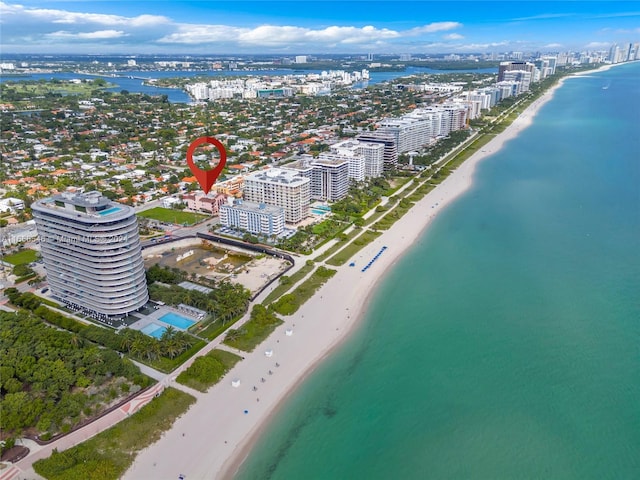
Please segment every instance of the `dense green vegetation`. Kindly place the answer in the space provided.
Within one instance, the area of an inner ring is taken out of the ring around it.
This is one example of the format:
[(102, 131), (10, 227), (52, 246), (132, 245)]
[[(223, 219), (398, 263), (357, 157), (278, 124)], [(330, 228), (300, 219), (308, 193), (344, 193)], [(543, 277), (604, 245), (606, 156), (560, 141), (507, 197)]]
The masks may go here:
[(269, 307), (281, 315), (292, 315), (330, 278), (337, 272), (322, 266), (319, 266), (310, 277), (295, 289), (292, 293), (284, 295)]
[(177, 377), (177, 382), (205, 393), (210, 387), (218, 382), (241, 358), (233, 353), (223, 350), (215, 349), (202, 356), (196, 358), (192, 364)]
[(133, 462), (138, 452), (159, 440), (163, 432), (169, 429), (177, 418), (181, 416), (195, 401), (194, 397), (172, 388), (166, 388), (163, 393), (132, 415), (109, 429), (78, 445), (62, 452), (55, 452), (48, 458), (35, 462), (33, 466), (36, 472), (49, 480), (115, 480), (121, 477)]
[(297, 232), (290, 238), (280, 240), (277, 246), (283, 249), (303, 254), (308, 254), (329, 240), (333, 238), (349, 226), (347, 222), (342, 221), (337, 218), (329, 218), (319, 223), (299, 228)]
[(80, 335), (47, 326), (41, 319), (26, 313), (19, 314), (0, 312), (0, 350), (2, 358), (0, 369), (0, 422), (3, 432), (20, 435), (24, 429), (31, 429), (43, 438), (48, 438), (55, 434), (67, 432), (84, 420), (98, 414), (120, 398), (148, 385), (148, 381), (130, 361), (122, 358), (113, 350), (101, 348)]
[(381, 196), (390, 194), (391, 186), (384, 177), (370, 179), (361, 187), (354, 185), (350, 187), (348, 194), (345, 198), (332, 204), (331, 208), (334, 215), (345, 220), (353, 220), (363, 215), (372, 208), (379, 203)]
[(267, 309), (262, 305), (255, 305), (252, 310), (250, 320), (244, 324), (240, 329), (230, 329), (223, 343), (235, 348), (246, 351), (252, 351), (269, 336), (277, 326), (283, 323), (275, 314)]
[(113, 350), (127, 354), (139, 360), (150, 364), (163, 371), (171, 370), (194, 354), (203, 344), (187, 333), (168, 328), (161, 339), (156, 339), (136, 330), (126, 328), (117, 333), (109, 328), (83, 323), (73, 318), (68, 317), (41, 304), (40, 298), (29, 292), (21, 293), (16, 288), (10, 288), (5, 292), (10, 301), (15, 305), (32, 311), (40, 318), (51, 324), (77, 334), (81, 338)]
[(179, 225), (192, 225), (210, 217), (206, 215), (195, 213), (182, 211), (160, 207), (156, 207), (138, 213), (137, 215), (144, 218), (148, 218), (157, 220), (161, 222)]
[(3, 101), (12, 103), (18, 107), (29, 107), (31, 104), (28, 99), (41, 98), (44, 100), (54, 100), (62, 97), (69, 96), (87, 97), (102, 94), (103, 89), (114, 85), (109, 85), (105, 80), (101, 79), (88, 80), (78, 83), (65, 80), (54, 79), (49, 81), (43, 79), (39, 80), (27, 80), (3, 82), (0, 86), (0, 97)]
[(176, 284), (186, 280), (187, 276), (185, 272), (175, 267), (172, 268), (159, 266), (158, 264), (155, 264), (146, 270), (146, 278), (147, 284), (151, 284), (157, 282), (168, 284)]

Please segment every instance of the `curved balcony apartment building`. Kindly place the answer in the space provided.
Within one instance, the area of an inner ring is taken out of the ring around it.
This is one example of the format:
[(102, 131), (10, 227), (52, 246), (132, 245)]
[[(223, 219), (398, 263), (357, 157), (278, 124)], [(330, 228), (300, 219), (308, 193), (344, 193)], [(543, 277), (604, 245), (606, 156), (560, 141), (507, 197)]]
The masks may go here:
[(32, 208), (39, 236), (42, 256), (52, 296), (68, 305), (93, 312), (99, 316), (114, 317), (125, 315), (142, 307), (148, 302), (148, 296), (137, 221), (133, 208), (113, 202), (97, 192), (80, 193), (64, 193), (34, 202)]

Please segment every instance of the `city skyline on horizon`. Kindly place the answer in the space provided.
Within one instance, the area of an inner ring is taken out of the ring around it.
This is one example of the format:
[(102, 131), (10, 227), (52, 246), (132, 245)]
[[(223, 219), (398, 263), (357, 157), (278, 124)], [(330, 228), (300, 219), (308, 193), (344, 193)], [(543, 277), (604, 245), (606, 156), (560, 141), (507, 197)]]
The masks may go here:
[(503, 1), (479, 2), (371, 1), (332, 2), (311, 1), (291, 2), (241, 1), (216, 4), (201, 1), (169, 2), (98, 1), (94, 2), (24, 0), (20, 2), (0, 2), (0, 48), (4, 53), (85, 54), (326, 54), (389, 53), (393, 54), (490, 53), (513, 51), (558, 51), (607, 50), (614, 44), (637, 42), (640, 37), (640, 2), (507, 2)]

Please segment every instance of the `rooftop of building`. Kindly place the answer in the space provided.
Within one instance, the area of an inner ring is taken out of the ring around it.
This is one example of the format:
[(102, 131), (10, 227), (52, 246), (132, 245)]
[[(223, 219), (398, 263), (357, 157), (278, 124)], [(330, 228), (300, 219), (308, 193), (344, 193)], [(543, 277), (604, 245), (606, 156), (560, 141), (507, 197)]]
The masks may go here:
[(270, 205), (263, 203), (258, 203), (236, 199), (232, 205), (226, 204), (221, 206), (221, 208), (233, 208), (239, 210), (261, 213), (280, 214), (284, 213), (284, 209), (281, 207)]
[(283, 165), (283, 169), (289, 169), (297, 171), (306, 171), (318, 165), (322, 166), (335, 167), (349, 162), (349, 158), (346, 156), (338, 154), (321, 153), (318, 157), (314, 158), (309, 155), (298, 156), (295, 161)]
[(270, 183), (276, 183), (285, 185), (296, 186), (309, 182), (309, 179), (300, 175), (297, 171), (290, 169), (271, 168), (269, 169), (260, 171), (249, 174), (245, 179), (245, 183), (248, 181), (260, 181)]
[(45, 212), (49, 210), (54, 210), (56, 214), (68, 218), (87, 221), (94, 223), (103, 223), (115, 221), (129, 217), (133, 212), (133, 208), (113, 201), (103, 196), (99, 191), (93, 191), (89, 192), (65, 192), (58, 194), (36, 201), (31, 207), (36, 211), (40, 211)]

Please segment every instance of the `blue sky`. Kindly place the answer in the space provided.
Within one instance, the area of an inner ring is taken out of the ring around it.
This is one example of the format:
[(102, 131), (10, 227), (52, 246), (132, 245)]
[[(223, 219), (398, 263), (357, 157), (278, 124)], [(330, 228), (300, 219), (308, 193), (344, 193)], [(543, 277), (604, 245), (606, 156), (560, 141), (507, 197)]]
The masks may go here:
[(608, 49), (612, 43), (640, 42), (640, 1), (581, 1), (559, 2), (531, 1), (456, 1), (436, 2), (414, 1), (312, 1), (300, 0), (292, 2), (266, 1), (178, 1), (156, 0), (66, 1), (0, 0), (0, 53), (85, 53), (89, 54), (192, 53), (196, 54), (251, 53), (307, 54), (322, 53), (474, 53), (517, 51), (575, 51)]

